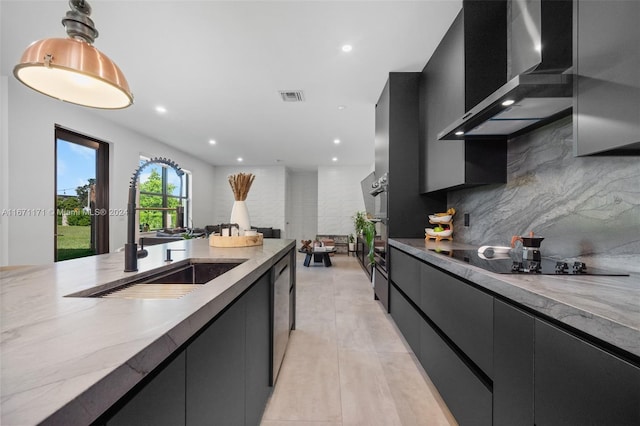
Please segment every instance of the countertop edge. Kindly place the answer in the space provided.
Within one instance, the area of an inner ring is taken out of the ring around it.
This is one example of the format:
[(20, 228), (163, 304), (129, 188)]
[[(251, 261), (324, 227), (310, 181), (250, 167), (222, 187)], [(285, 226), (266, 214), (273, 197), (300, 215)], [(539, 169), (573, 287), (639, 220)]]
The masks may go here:
[[(89, 424), (98, 419), (156, 368), (169, 358), (230, 304), (290, 251), (295, 249), (295, 240), (285, 240), (285, 244), (254, 268), (214, 297), (208, 300), (167, 331), (157, 336), (153, 341), (127, 360), (109, 371), (102, 377), (60, 407), (52, 408), (51, 413), (43, 419), (37, 420), (37, 424), (51, 424), (80, 425)], [(3, 421), (11, 422), (12, 416), (6, 417), (2, 415)], [(36, 266), (27, 269), (32, 270), (43, 269)]]
[[(429, 252), (427, 247), (416, 247), (418, 240), (399, 240), (389, 239), (389, 245), (405, 252), (472, 283), (477, 286), (533, 311), (544, 317), (551, 319), (568, 326), (628, 353), (629, 357), (640, 363), (640, 323), (636, 325), (623, 323), (574, 305), (559, 298), (554, 298), (523, 286), (519, 286), (512, 281), (520, 279), (525, 286), (526, 282), (540, 278), (535, 276), (505, 275), (490, 272), (434, 252)], [(549, 277), (550, 280), (564, 279), (565, 277)], [(593, 281), (598, 277), (591, 277)]]

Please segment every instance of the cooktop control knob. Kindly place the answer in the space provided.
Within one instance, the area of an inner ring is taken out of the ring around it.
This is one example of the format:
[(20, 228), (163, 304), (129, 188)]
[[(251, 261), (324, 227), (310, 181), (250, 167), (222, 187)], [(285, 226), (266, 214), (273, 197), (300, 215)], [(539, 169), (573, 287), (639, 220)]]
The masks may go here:
[(555, 268), (555, 272), (558, 274), (564, 274), (568, 273), (568, 268), (569, 270), (568, 264), (565, 262), (556, 262)]
[(581, 262), (574, 262), (573, 267), (573, 272), (577, 274), (581, 273), (585, 273), (587, 272), (587, 268), (585, 263)]

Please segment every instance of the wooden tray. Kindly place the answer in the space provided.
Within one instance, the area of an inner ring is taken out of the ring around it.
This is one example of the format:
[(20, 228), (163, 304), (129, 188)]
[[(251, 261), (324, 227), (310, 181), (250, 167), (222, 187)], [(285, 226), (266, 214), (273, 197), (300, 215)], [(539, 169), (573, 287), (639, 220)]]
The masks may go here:
[(209, 240), (209, 245), (213, 247), (246, 247), (263, 245), (263, 234), (258, 233), (258, 235), (252, 236), (222, 236), (210, 235)]

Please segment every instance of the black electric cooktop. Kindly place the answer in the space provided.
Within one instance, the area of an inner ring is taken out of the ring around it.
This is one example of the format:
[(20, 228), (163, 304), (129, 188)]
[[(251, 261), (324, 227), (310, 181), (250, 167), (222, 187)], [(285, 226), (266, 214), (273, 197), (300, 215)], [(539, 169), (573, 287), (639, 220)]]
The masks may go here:
[(522, 261), (518, 256), (513, 253), (497, 255), (491, 258), (481, 258), (477, 250), (439, 250), (429, 249), (430, 251), (460, 260), (494, 273), (507, 274), (574, 275), (611, 276), (628, 276), (628, 273), (592, 268), (581, 262), (569, 262), (546, 258), (542, 258), (540, 262)]

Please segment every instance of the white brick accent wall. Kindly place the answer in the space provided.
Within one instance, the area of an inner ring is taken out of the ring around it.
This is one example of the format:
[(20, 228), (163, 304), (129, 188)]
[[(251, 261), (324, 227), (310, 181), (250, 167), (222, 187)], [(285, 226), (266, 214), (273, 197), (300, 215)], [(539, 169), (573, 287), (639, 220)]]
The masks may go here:
[(208, 225), (212, 225), (229, 222), (234, 199), (232, 191), (228, 181), (228, 176), (239, 173), (251, 173), (255, 175), (255, 179), (248, 194), (246, 202), (252, 226), (279, 228), (284, 233), (285, 223), (285, 183), (286, 171), (284, 166), (265, 167), (217, 166), (215, 170), (215, 180), (212, 184), (212, 191), (214, 199), (214, 216)]
[(287, 215), (288, 228), (286, 234), (288, 238), (296, 239), (298, 247), (301, 239), (313, 239), (318, 233), (318, 174), (316, 171), (308, 172), (298, 171), (300, 172), (288, 171), (288, 180)]
[(358, 211), (363, 211), (365, 207), (360, 183), (371, 171), (371, 167), (365, 166), (334, 166), (330, 167), (319, 167), (318, 172), (318, 234), (324, 235), (328, 234), (347, 235), (355, 232), (352, 216)]

